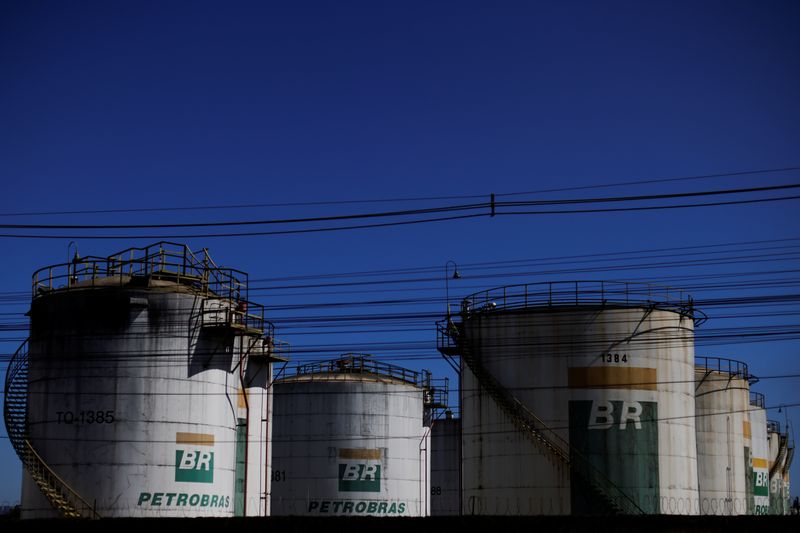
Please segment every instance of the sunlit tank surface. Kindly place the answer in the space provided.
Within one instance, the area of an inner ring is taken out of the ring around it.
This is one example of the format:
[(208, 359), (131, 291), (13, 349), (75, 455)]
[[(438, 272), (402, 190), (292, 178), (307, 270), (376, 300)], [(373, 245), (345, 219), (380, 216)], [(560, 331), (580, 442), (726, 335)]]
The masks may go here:
[(293, 375), (275, 380), (273, 469), (271, 502), (273, 515), (351, 516), (425, 516), (429, 515), (430, 465), (429, 428), (425, 426), (426, 399), (431, 388), (429, 372), (417, 372), (380, 362), (367, 356), (349, 354), (336, 360), (299, 366)]
[[(24, 465), (22, 512), (24, 518), (63, 516), (100, 517), (223, 517), (267, 514), (270, 397), (268, 391), (274, 347), (271, 324), (264, 320), (263, 307), (248, 301), (246, 273), (216, 267), (206, 251), (193, 252), (183, 245), (160, 243), (144, 248), (135, 248), (107, 257), (77, 257), (68, 264), (45, 268), (35, 273), (29, 344), (23, 346), (12, 361), (11, 389), (27, 386), (27, 404), (6, 411), (6, 426)], [(26, 408), (27, 418), (18, 414)]]
[(431, 450), (431, 516), (459, 515), (460, 510), (460, 422), (460, 418), (453, 418), (451, 413), (444, 418), (436, 420), (432, 427)]
[(746, 514), (748, 509), (747, 479), (750, 462), (751, 423), (748, 416), (749, 406), (749, 377), (747, 365), (738, 361), (712, 357), (698, 357), (695, 373), (696, 384), (697, 452), (701, 513), (705, 515), (735, 515)]
[(748, 514), (763, 515), (769, 514), (769, 452), (767, 432), (767, 419), (765, 407), (764, 395), (756, 392), (750, 392), (750, 409), (749, 413), (752, 443), (753, 495), (753, 504)]
[(463, 510), (465, 514), (502, 515), (644, 513), (698, 514), (694, 401), (694, 330), (696, 314), (690, 297), (679, 291), (637, 284), (598, 282), (561, 282), (496, 288), (464, 299), (459, 314), (439, 323), (439, 348), (445, 356), (460, 355), (462, 364), (463, 482)]

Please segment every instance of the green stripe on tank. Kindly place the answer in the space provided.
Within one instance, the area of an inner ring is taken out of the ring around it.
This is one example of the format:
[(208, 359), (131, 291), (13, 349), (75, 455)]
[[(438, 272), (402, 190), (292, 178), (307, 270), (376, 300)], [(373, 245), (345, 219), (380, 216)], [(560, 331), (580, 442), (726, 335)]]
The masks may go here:
[[(576, 466), (571, 469), (571, 498), (573, 514), (604, 514), (610, 511), (627, 513), (635, 511), (634, 504), (645, 513), (656, 514), (660, 512), (657, 402), (648, 402), (592, 400), (569, 402), (569, 430), (571, 461)], [(590, 476), (582, 475), (576, 469), (582, 463), (589, 463)]]

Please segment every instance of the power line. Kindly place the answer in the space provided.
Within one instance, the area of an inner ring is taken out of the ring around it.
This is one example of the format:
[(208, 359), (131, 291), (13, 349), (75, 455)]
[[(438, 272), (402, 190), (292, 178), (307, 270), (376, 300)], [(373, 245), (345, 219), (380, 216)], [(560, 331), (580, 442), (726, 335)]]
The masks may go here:
[[(636, 207), (537, 211), (496, 211), (496, 207), (504, 207), (504, 202), (439, 207), (430, 209), (300, 218), (247, 221), (171, 224), (127, 225), (31, 225), (9, 224), (0, 226), (9, 229), (125, 229), (193, 227), (223, 227), (232, 226), (301, 223), (389, 217), (414, 216), (418, 214), (492, 209), (488, 212), (464, 215), (382, 223), (269, 231), (193, 234), (153, 235), (54, 235), (32, 234), (0, 234), (0, 237), (11, 238), (56, 239), (153, 239), (176, 238), (212, 238), (281, 235), (338, 231), (428, 223), (500, 215), (550, 215), (637, 211), (739, 205), (800, 199), (800, 196), (775, 197), (735, 201)], [(576, 203), (600, 203), (630, 201), (639, 201), (644, 198), (658, 199), (694, 196), (702, 196), (794, 188), (799, 188), (800, 184), (791, 184), (764, 187), (718, 191), (705, 191), (694, 193), (678, 193), (666, 195), (652, 195), (645, 197), (626, 197), (587, 199), (559, 201), (511, 202), (514, 206), (533, 205), (552, 205), (556, 202), (571, 204)]]
[(78, 229), (82, 230), (93, 229), (151, 229), (174, 228), (223, 227), (259, 225), (292, 224), (296, 223), (325, 222), (415, 215), (459, 211), (469, 211), (506, 206), (531, 206), (600, 203), (607, 203), (708, 196), (749, 193), (800, 188), (800, 183), (779, 185), (710, 191), (615, 197), (505, 202), (493, 203), (489, 202), (408, 210), (293, 218), (234, 221), (179, 223), (137, 224), (0, 224), (0, 228), (7, 229)]
[[(0, 217), (55, 215), (130, 213), (215, 210), (282, 207), (292, 207), (361, 204), (378, 203), (430, 201), (487, 198), (485, 194), (406, 197), (356, 200), (338, 200), (299, 202), (233, 204), (221, 205), (185, 206), (88, 210), (21, 212), (13, 213), (0, 213)], [(496, 197), (516, 196), (606, 188), (625, 186), (709, 179), (713, 178), (742, 176), (759, 174), (778, 173), (800, 170), (800, 166), (787, 167), (696, 175), (679, 177), (649, 178), (642, 180), (636, 180), (594, 185), (553, 188), (519, 192), (496, 193)]]

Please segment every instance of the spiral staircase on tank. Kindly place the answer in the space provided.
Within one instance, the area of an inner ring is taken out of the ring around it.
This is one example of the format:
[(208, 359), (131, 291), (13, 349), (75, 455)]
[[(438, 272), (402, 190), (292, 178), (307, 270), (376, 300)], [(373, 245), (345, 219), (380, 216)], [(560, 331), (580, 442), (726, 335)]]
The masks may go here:
[(601, 508), (611, 515), (627, 514), (636, 515), (645, 513), (634, 501), (566, 441), (546, 425), (543, 421), (508, 390), (486, 369), (472, 351), (469, 342), (464, 342), (462, 323), (453, 322), (452, 316), (437, 324), (438, 336), (437, 348), (445, 358), (459, 356), (475, 377), (480, 385), (490, 396), (514, 425), (521, 432), (558, 463), (566, 467), (582, 481), (595, 500), (604, 504)]
[(4, 391), (4, 418), (6, 430), (12, 446), (22, 462), (24, 468), (55, 510), (64, 518), (100, 518), (94, 509), (53, 470), (36, 451), (30, 440), (27, 422), (28, 394), (28, 371), (29, 367), (28, 348), (29, 343), (27, 339), (19, 348), (11, 359), (7, 369)]

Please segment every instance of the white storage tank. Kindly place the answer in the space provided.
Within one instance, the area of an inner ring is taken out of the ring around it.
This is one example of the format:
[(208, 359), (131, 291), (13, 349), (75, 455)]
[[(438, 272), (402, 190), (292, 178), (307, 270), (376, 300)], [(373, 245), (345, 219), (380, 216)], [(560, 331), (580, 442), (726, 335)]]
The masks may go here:
[(695, 376), (696, 381), (697, 453), (701, 515), (735, 515), (746, 514), (748, 509), (748, 495), (747, 484), (750, 452), (751, 426), (748, 416), (749, 406), (749, 376), (747, 365), (735, 360), (713, 357), (697, 357)]
[(764, 395), (757, 392), (750, 392), (750, 409), (749, 414), (752, 437), (753, 502), (751, 514), (758, 515), (769, 515), (769, 450), (767, 432), (767, 420)]
[(76, 257), (70, 264), (51, 266), (35, 273), (30, 338), (12, 360), (6, 390), (6, 426), (25, 467), (21, 505), (23, 518), (62, 516), (103, 517), (223, 517), (267, 514), (271, 396), (268, 388), (274, 354), (271, 324), (265, 321), (262, 307), (247, 301), (247, 274), (217, 267), (205, 251), (193, 252), (183, 245), (161, 242), (145, 248), (135, 248), (107, 257)]
[(472, 295), (462, 302), (461, 314), (440, 322), (439, 349), (446, 355), (461, 355), (463, 447), (463, 514), (497, 515), (658, 513), (697, 514), (698, 506), (693, 380), (695, 311), (690, 297), (680, 291), (637, 284), (609, 282), (561, 282), (503, 287)]
[(432, 427), (431, 450), (431, 516), (451, 516), (460, 514), (460, 451), (461, 438), (460, 425), (460, 419), (453, 417), (452, 412), (447, 411), (445, 417), (434, 421)]
[(425, 422), (431, 375), (380, 362), (368, 356), (348, 354), (336, 360), (299, 366), (294, 374), (274, 382), (274, 435), (271, 505), (273, 515), (354, 516), (429, 516), (430, 431)]

